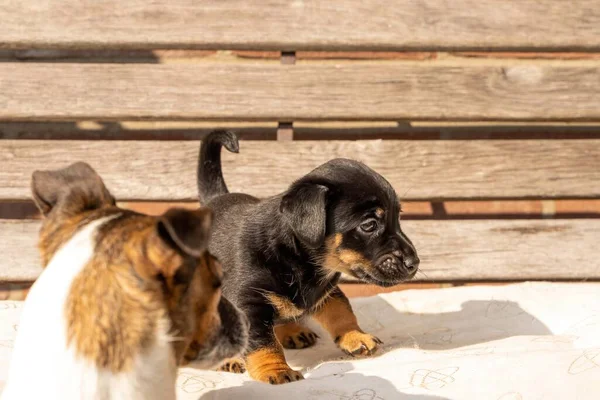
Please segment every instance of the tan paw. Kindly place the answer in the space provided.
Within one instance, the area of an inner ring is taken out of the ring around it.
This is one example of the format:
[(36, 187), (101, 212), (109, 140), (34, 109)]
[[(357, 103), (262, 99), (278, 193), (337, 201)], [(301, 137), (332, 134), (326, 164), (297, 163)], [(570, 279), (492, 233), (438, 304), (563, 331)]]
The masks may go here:
[(378, 349), (378, 345), (383, 344), (381, 340), (374, 336), (357, 330), (353, 330), (342, 335), (336, 338), (335, 341), (338, 346), (342, 350), (349, 355), (354, 356), (369, 356), (375, 353)]
[(303, 375), (299, 372), (290, 369), (275, 371), (267, 371), (264, 373), (254, 377), (256, 380), (267, 383), (275, 385), (279, 384), (283, 384), (298, 381), (304, 379)]
[(273, 384), (282, 384), (296, 381), (304, 379), (301, 373), (293, 370), (289, 367), (286, 361), (281, 346), (277, 345), (276, 347), (267, 347), (253, 351), (246, 356), (246, 366), (250, 377), (258, 381)]
[(315, 332), (301, 325), (294, 323), (287, 324), (275, 327), (275, 331), (277, 338), (284, 348), (289, 349), (301, 349), (310, 347), (314, 345), (319, 337)]
[(243, 374), (246, 370), (245, 363), (243, 359), (233, 358), (232, 359), (228, 359), (216, 370), (220, 371), (234, 373)]

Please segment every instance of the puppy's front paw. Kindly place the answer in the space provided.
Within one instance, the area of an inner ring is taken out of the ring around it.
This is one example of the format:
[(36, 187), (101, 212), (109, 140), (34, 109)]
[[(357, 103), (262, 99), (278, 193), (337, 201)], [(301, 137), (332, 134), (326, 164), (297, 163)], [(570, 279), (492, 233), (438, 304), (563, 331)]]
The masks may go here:
[(308, 328), (295, 323), (290, 323), (274, 327), (277, 338), (284, 348), (289, 349), (301, 349), (310, 347), (314, 345), (318, 339), (318, 335)]
[(228, 359), (216, 370), (220, 371), (233, 373), (237, 373), (241, 374), (245, 372), (246, 368), (244, 360), (239, 358), (231, 358), (233, 359)]
[(378, 349), (378, 345), (383, 344), (381, 340), (374, 336), (357, 330), (353, 330), (335, 338), (335, 343), (346, 353), (352, 356), (369, 356), (375, 353)]
[(258, 381), (273, 384), (282, 384), (296, 381), (304, 379), (301, 373), (293, 370), (289, 367), (286, 361), (281, 347), (277, 342), (277, 345), (256, 350), (249, 353), (246, 357), (246, 365), (249, 375), (254, 379)]
[(301, 373), (288, 368), (289, 369), (276, 371), (272, 370), (270, 371), (266, 371), (265, 373), (255, 377), (256, 380), (267, 383), (275, 385), (288, 383), (305, 379)]

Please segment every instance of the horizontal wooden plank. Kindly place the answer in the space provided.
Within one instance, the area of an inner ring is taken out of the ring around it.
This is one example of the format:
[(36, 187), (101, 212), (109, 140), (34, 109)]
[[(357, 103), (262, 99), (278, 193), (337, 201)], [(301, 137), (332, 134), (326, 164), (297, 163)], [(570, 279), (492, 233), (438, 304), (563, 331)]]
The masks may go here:
[(0, 250), (4, 256), (0, 260), (0, 281), (27, 281), (34, 280), (42, 271), (40, 263), (39, 254), (37, 243), (40, 221), (16, 220), (0, 220)]
[(64, 0), (59, 2), (31, 0), (4, 0), (0, 13), (3, 28), (0, 32), (0, 43), (5, 47), (71, 48), (76, 47), (179, 48), (279, 50), (333, 50), (494, 49), (545, 49), (584, 50), (600, 48), (600, 17), (597, 0), (503, 0), (457, 0), (449, 1), (427, 0), (399, 0), (392, 4), (385, 0), (327, 0), (250, 2), (241, 0), (205, 1), (176, 0), (164, 2), (106, 0), (100, 3), (92, 0)]
[[(600, 138), (600, 123), (596, 122), (573, 123), (567, 122), (524, 122), (516, 123), (492, 121), (455, 123), (451, 122), (423, 122), (399, 123), (395, 121), (318, 121), (316, 122), (293, 122), (294, 140), (373, 140), (380, 139), (409, 140), (468, 139), (472, 140), (491, 139), (499, 140), (514, 139), (591, 139)], [(214, 129), (233, 129), (242, 140), (273, 140), (277, 138), (278, 123), (274, 121), (260, 121), (256, 122), (238, 121), (138, 121), (34, 121), (0, 122), (0, 139), (69, 140), (199, 140)]]
[[(509, 219), (562, 218), (600, 218), (600, 199), (572, 199), (568, 200), (507, 200), (447, 201), (436, 203), (425, 201), (403, 201), (402, 206), (403, 211), (402, 218), (410, 220), (440, 217), (444, 219), (483, 219), (496, 218)], [(173, 206), (194, 209), (198, 207), (198, 201), (178, 202), (156, 201), (148, 201), (132, 202), (125, 201), (117, 203), (120, 207), (151, 215), (160, 215)], [(39, 217), (39, 212), (32, 200), (22, 200), (20, 201), (0, 201), (0, 219), (35, 219)]]
[[(583, 140), (460, 140), (438, 141), (401, 140), (347, 141), (241, 141), (239, 155), (223, 151), (223, 166), (225, 178), (230, 190), (245, 192), (262, 197), (282, 192), (295, 180), (331, 158), (342, 157), (361, 160), (387, 178), (404, 200), (434, 199), (513, 198), (565, 198), (600, 197), (600, 139)], [(118, 200), (159, 200), (184, 201), (196, 199), (196, 168), (199, 143), (195, 141), (78, 141), (0, 140), (0, 199), (11, 200), (30, 198), (30, 178), (33, 170), (59, 168), (80, 160), (89, 162), (101, 175)]]
[(187, 119), (288, 121), (311, 120), (493, 120), (497, 121), (546, 120), (575, 121), (600, 120), (600, 66), (560, 66), (544, 64), (484, 65), (421, 65), (393, 62), (380, 64), (317, 64), (287, 65), (252, 63), (231, 64), (221, 63), (196, 65), (184, 64), (151, 65), (105, 64), (0, 63), (0, 120), (68, 120)]
[[(569, 219), (565, 220), (495, 220), (473, 221), (404, 221), (403, 227), (416, 246), (422, 259), (421, 268), (424, 274), (418, 274), (417, 279), (422, 281), (560, 279), (568, 280), (591, 279), (600, 279), (598, 264), (600, 253), (596, 242), (600, 234), (600, 219)], [(0, 220), (0, 250), (4, 254), (0, 261), (0, 281), (23, 281), (35, 279), (40, 272), (36, 243), (39, 221), (5, 221)]]

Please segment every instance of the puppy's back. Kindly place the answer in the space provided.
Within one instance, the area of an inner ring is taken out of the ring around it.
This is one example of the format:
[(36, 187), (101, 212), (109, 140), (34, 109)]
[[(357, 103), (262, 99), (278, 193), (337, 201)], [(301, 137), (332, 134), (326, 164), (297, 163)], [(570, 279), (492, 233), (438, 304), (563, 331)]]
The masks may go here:
[[(101, 384), (99, 376), (91, 376), (90, 371), (81, 360), (77, 360), (67, 344), (67, 319), (65, 312), (67, 299), (73, 280), (90, 261), (93, 256), (95, 242), (94, 237), (100, 226), (113, 217), (109, 216), (92, 222), (78, 232), (58, 250), (44, 271), (31, 288), (20, 319), (19, 330), (15, 343), (7, 385), (2, 394), (2, 400), (38, 398), (53, 399), (64, 398), (67, 389), (75, 382), (85, 380), (88, 391)], [(83, 393), (73, 393), (72, 399), (83, 398)]]
[[(133, 360), (133, 364), (152, 365), (153, 376), (142, 376), (148, 369), (134, 366), (117, 373), (106, 368), (101, 368), (89, 354), (83, 354), (75, 344), (81, 340), (94, 341), (89, 332), (107, 331), (110, 327), (102, 326), (103, 321), (97, 319), (88, 324), (89, 331), (76, 340), (72, 339), (73, 321), (88, 315), (97, 315), (94, 311), (98, 304), (115, 299), (105, 292), (106, 299), (101, 296), (87, 297), (87, 306), (74, 311), (72, 305), (73, 296), (80, 300), (86, 298), (78, 290), (77, 280), (100, 261), (96, 253), (102, 232), (110, 228), (111, 221), (118, 219), (126, 212), (115, 207), (114, 200), (95, 171), (86, 163), (77, 163), (60, 170), (35, 172), (32, 179), (33, 198), (44, 217), (40, 233), (39, 244), (44, 270), (29, 292), (21, 316), (6, 386), (2, 394), (2, 400), (43, 398), (48, 399), (175, 399), (174, 385), (165, 384), (165, 380), (175, 381), (175, 361), (168, 337), (170, 326), (167, 319), (155, 329), (155, 335), (166, 339), (148, 345), (148, 351)], [(101, 282), (91, 278), (89, 285), (101, 287)], [(115, 314), (126, 304), (115, 304)], [(107, 354), (98, 347), (98, 351)]]
[[(212, 212), (208, 209), (188, 210), (173, 208), (156, 218), (117, 208), (99, 176), (86, 164), (78, 163), (61, 170), (36, 172), (32, 182), (34, 199), (44, 216), (39, 243), (43, 264), (46, 268), (31, 289), (22, 314), (7, 384), (2, 399), (145, 399), (175, 399), (176, 366), (192, 342), (202, 365), (212, 366), (226, 358), (236, 356), (247, 344), (247, 324), (237, 309), (228, 307), (229, 325), (224, 327), (221, 321), (226, 320), (221, 314), (220, 267), (217, 262), (207, 262), (211, 257), (206, 251), (212, 223)], [(222, 338), (220, 332), (230, 332)], [(177, 341), (171, 336), (176, 332)]]

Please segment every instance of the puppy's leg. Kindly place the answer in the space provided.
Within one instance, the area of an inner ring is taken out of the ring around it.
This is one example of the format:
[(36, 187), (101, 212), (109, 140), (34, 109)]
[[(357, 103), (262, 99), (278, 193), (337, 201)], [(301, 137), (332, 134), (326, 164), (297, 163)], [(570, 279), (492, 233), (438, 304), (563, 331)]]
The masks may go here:
[(289, 367), (285, 359), (282, 347), (273, 336), (273, 343), (261, 348), (253, 350), (246, 355), (246, 367), (250, 376), (257, 381), (273, 384), (282, 384), (304, 379), (301, 373), (293, 370)]
[(347, 298), (338, 287), (331, 293), (329, 298), (323, 303), (322, 307), (316, 310), (313, 316), (329, 333), (336, 343), (343, 351), (352, 356), (361, 355), (370, 355), (374, 353), (382, 342), (374, 336), (363, 332), (358, 325), (356, 317)]
[(250, 334), (249, 347), (245, 357), (246, 368), (250, 376), (257, 381), (274, 384), (281, 384), (300, 380), (304, 378), (300, 373), (293, 370), (287, 364), (281, 344), (277, 340), (274, 330), (273, 321), (275, 313), (271, 306), (267, 305), (258, 305), (254, 304), (252, 308), (246, 307), (242, 309), (251, 309), (247, 316), (250, 322)]
[(275, 326), (275, 335), (284, 348), (289, 349), (299, 349), (311, 347), (315, 344), (318, 338), (318, 335), (308, 328), (296, 322), (287, 323)]

